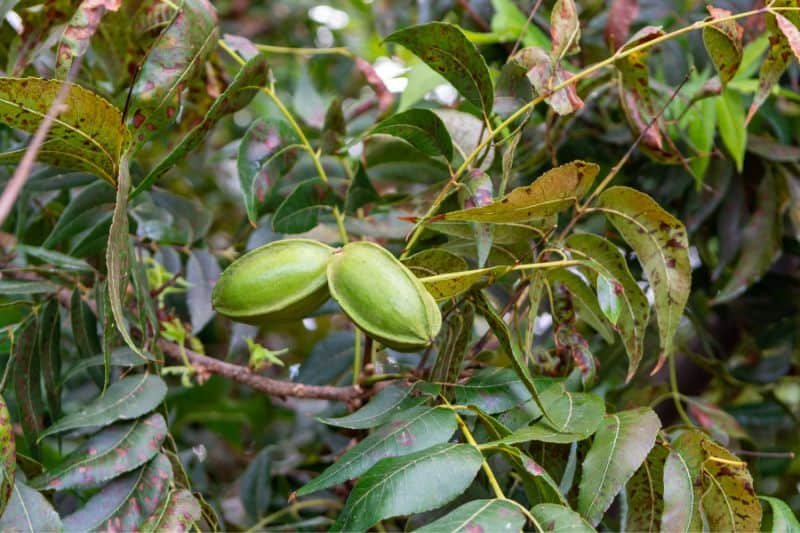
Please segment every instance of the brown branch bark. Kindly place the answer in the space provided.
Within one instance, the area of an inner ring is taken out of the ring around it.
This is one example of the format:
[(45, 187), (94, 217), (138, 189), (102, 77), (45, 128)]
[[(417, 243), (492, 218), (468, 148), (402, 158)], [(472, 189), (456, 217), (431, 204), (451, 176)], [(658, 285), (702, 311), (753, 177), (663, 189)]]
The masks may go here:
[[(348, 387), (307, 385), (270, 378), (254, 372), (247, 367), (228, 363), (185, 348), (185, 353), (188, 359), (198, 370), (222, 376), (269, 395), (284, 398), (289, 397), (311, 399), (323, 399), (346, 402), (362, 396), (363, 391), (361, 387), (357, 385)], [(162, 338), (157, 342), (158, 346), (166, 356), (176, 360), (182, 362), (181, 348), (178, 344)], [(39, 275), (28, 272), (5, 272), (2, 276), (33, 281), (43, 281)], [(70, 307), (71, 293), (67, 288), (60, 288), (55, 295), (63, 307)], [(89, 301), (89, 305), (96, 311), (95, 302)]]

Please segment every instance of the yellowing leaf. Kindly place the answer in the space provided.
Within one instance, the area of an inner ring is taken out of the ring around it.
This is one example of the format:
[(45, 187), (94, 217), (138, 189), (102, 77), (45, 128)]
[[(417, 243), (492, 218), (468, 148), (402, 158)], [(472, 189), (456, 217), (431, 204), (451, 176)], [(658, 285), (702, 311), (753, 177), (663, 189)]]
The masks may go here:
[(502, 199), (486, 206), (460, 210), (447, 213), (442, 217), (446, 220), (467, 220), (483, 222), (519, 222), (548, 216), (566, 209), (587, 193), (599, 171), (599, 165), (582, 161), (574, 161), (547, 171), (529, 186), (516, 188)]
[[(734, 20), (726, 20), (717, 24), (706, 26), (703, 30), (703, 40), (707, 51), (718, 73), (723, 86), (735, 76), (742, 59), (742, 42), (743, 28)], [(713, 20), (722, 19), (731, 15), (730, 11), (708, 5), (707, 8)]]
[[(87, 171), (114, 184), (119, 167), (120, 158), (129, 141), (129, 134), (123, 123), (120, 111), (103, 98), (76, 85), (71, 85), (64, 102), (64, 109), (58, 114), (38, 156), (39, 161), (63, 168)], [(37, 78), (1, 78), (0, 83), (0, 121), (12, 127), (33, 133), (47, 114), (64, 82)], [(10, 163), (20, 161), (24, 149), (0, 155), (0, 161)]]

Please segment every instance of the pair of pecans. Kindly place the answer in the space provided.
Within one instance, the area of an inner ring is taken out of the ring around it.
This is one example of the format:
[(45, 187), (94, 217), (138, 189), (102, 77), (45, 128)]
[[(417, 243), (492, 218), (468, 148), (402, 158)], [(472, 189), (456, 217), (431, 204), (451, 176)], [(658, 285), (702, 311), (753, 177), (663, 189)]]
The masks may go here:
[(441, 313), (434, 299), (412, 272), (383, 247), (367, 241), (352, 242), (337, 250), (318, 241), (303, 239), (287, 239), (268, 244), (250, 252), (235, 261), (223, 272), (212, 294), (212, 304), (218, 313), (240, 322), (261, 324), (271, 321), (291, 320), (307, 316), (332, 296), (351, 320), (365, 333), (386, 346), (401, 351), (415, 351), (430, 344), (441, 329)]

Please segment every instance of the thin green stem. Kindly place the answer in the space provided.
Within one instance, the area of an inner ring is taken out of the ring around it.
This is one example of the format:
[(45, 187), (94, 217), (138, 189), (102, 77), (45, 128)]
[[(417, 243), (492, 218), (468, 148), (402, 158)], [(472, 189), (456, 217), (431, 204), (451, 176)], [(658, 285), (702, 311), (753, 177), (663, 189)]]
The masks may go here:
[(356, 327), (354, 330), (354, 348), (353, 371), (353, 385), (358, 385), (359, 383), (362, 364), (361, 341), (361, 331)]
[(684, 409), (681, 401), (682, 395), (679, 390), (677, 380), (675, 360), (674, 355), (669, 357), (669, 372), (671, 393), (675, 407), (680, 417), (688, 426), (692, 427), (696, 424), (693, 423)]
[(326, 507), (332, 509), (339, 509), (343, 506), (339, 500), (329, 499), (311, 499), (296, 502), (273, 513), (264, 517), (245, 533), (253, 533), (257, 531), (263, 531), (264, 527), (272, 523), (288, 514), (293, 514), (303, 509), (310, 507)]
[[(293, 115), (280, 99), (277, 94), (272, 88), (266, 87), (260, 88), (272, 101), (297, 135), (300, 140), (301, 145), (311, 158), (314, 166), (321, 180), (325, 183), (329, 183), (329, 179), (322, 163), (318, 152), (313, 148), (301, 126), (297, 122)], [(342, 244), (346, 244), (348, 240), (347, 233), (344, 224), (344, 217), (338, 207), (334, 205), (332, 212), (336, 221)], [(218, 42), (219, 46), (224, 50), (236, 61), (241, 65), (244, 65), (245, 61), (237, 52), (230, 48), (221, 38)]]
[[(716, 19), (698, 21), (688, 26), (670, 32), (638, 45), (618, 51), (611, 56), (582, 70), (567, 80), (555, 86), (547, 93), (539, 95), (521, 107), (502, 122), (485, 136), (465, 159), (431, 205), (428, 210), (419, 221), (409, 237), (406, 247), (400, 258), (405, 258), (413, 248), (422, 233), (425, 224), (437, 211), (449, 193), (453, 186), (478, 156), (497, 135), (534, 108), (552, 94), (580, 81), (620, 60), (687, 33), (702, 29), (706, 27), (756, 15), (766, 12), (768, 8), (764, 7)], [(788, 10), (792, 8), (770, 8), (773, 12)]]
[(317, 48), (315, 47), (289, 47), (261, 44), (256, 44), (256, 48), (265, 53), (272, 54), (301, 55), (340, 55), (348, 57), (353, 57), (353, 53), (345, 47)]
[[(503, 500), (507, 500), (493, 472), (485, 457), (482, 461), (482, 468), (488, 480), (490, 486), (495, 494), (496, 498)], [(457, 412), (453, 411), (460, 429), (468, 443), (480, 450), (479, 446), (477, 442), (466, 424)]]

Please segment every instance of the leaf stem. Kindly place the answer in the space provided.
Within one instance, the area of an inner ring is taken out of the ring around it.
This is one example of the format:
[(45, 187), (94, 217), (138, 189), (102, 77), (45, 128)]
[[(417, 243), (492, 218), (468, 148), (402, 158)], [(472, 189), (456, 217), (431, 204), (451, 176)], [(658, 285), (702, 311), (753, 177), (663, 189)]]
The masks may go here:
[(353, 370), (353, 385), (358, 385), (359, 383), (362, 364), (361, 343), (361, 332), (359, 328), (355, 326), (354, 333), (354, 347)]
[(674, 405), (680, 417), (688, 426), (693, 427), (695, 426), (684, 409), (681, 400), (681, 394), (678, 387), (676, 369), (675, 358), (674, 356), (669, 358), (669, 370), (670, 386)]
[(716, 19), (706, 20), (699, 20), (691, 24), (624, 50), (619, 50), (609, 57), (584, 69), (570, 78), (555, 86), (548, 93), (540, 94), (517, 110), (486, 135), (463, 161), (424, 215), (419, 220), (409, 237), (405, 249), (401, 255), (401, 259), (407, 257), (421, 235), (424, 225), (437, 211), (452, 188), (477, 157), (495, 137), (551, 95), (590, 76), (596, 72), (614, 64), (616, 61), (641, 52), (654, 46), (690, 32), (702, 29), (709, 26), (761, 14), (768, 11), (779, 12), (793, 8), (762, 8), (751, 10)]
[[(310, 143), (303, 130), (287, 107), (283, 103), (274, 90), (270, 87), (262, 87), (261, 89), (272, 101), (297, 135), (303, 148), (311, 158), (314, 166), (320, 178), (324, 183), (328, 184), (329, 180), (328, 176), (321, 161), (319, 154)], [(334, 205), (332, 212), (336, 221), (342, 244), (346, 244), (348, 240), (347, 233), (344, 224), (344, 217), (338, 207)], [(244, 59), (223, 40), (219, 38), (218, 45), (225, 51), (236, 61), (241, 65), (245, 64)]]
[[(496, 497), (501, 500), (507, 500), (493, 472), (486, 459), (484, 458), (481, 466)], [(480, 451), (479, 445), (464, 421), (458, 413), (454, 410), (452, 410), (461, 431), (468, 443)], [(449, 405), (446, 399), (442, 398), (444, 402)]]
[(294, 514), (303, 509), (310, 507), (326, 507), (332, 509), (341, 509), (342, 503), (338, 500), (326, 498), (319, 498), (300, 501), (294, 503), (275, 512), (264, 517), (245, 533), (252, 533), (258, 531), (263, 531), (264, 527), (272, 523), (288, 514)]
[(341, 55), (347, 57), (353, 57), (353, 53), (348, 49), (344, 47), (319, 48), (313, 47), (290, 47), (261, 44), (255, 44), (256, 48), (265, 53), (295, 55)]
[(422, 283), (430, 283), (455, 279), (470, 275), (498, 273), (499, 276), (514, 271), (533, 270), (555, 268), (561, 268), (580, 265), (582, 261), (572, 260), (560, 260), (547, 262), (520, 264), (507, 267), (505, 271), (501, 268), (497, 267), (488, 267), (464, 271), (446, 273), (419, 278)]

